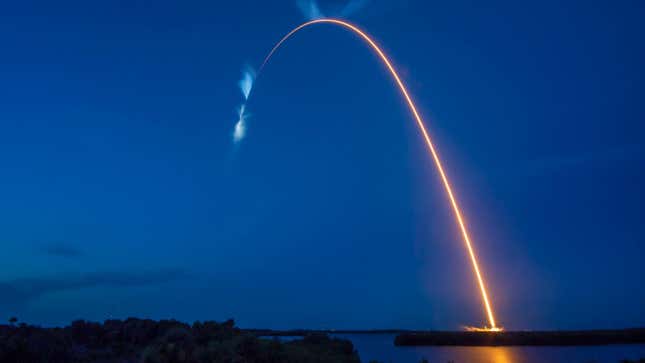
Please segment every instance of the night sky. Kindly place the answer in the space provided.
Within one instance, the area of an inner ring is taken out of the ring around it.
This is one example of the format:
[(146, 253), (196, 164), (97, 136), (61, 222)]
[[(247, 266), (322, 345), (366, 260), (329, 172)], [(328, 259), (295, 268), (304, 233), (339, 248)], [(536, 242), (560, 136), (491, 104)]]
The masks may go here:
[[(7, 2), (0, 7), (0, 239), (3, 255), (0, 267), (0, 315), (43, 325), (67, 324), (74, 319), (98, 320), (129, 317), (174, 318), (186, 321), (235, 318), (241, 327), (457, 329), (464, 325), (484, 325), (485, 317), (472, 269), (431, 158), (395, 85), (375, 55), (354, 35), (330, 25), (316, 25), (296, 35), (277, 53), (257, 82), (247, 109), (251, 112), (246, 138), (234, 146), (231, 137), (242, 97), (236, 84), (246, 63), (257, 67), (268, 50), (283, 35), (305, 19), (293, 1), (105, 1)], [(500, 325), (513, 329), (621, 328), (645, 325), (644, 243), (645, 163), (645, 1), (411, 1), (373, 0), (348, 17), (373, 35), (391, 57), (411, 91), (441, 154), (467, 219)], [(345, 1), (321, 1), (321, 11), (333, 14)]]

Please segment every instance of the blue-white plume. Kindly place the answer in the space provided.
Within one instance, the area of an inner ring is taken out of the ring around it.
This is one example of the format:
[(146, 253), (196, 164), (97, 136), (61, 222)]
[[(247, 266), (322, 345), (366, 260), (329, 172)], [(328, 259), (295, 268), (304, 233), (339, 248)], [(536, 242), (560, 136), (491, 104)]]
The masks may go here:
[[(301, 12), (307, 20), (313, 20), (325, 17), (316, 0), (297, 0), (296, 3)], [(346, 5), (341, 8), (332, 9), (332, 15), (335, 16), (347, 17), (355, 13), (367, 5), (370, 0), (350, 0)]]
[(340, 14), (341, 16), (346, 17), (351, 15), (355, 13), (360, 10), (368, 4), (370, 0), (350, 0), (341, 11)]
[(241, 79), (238, 84), (242, 93), (244, 100), (238, 111), (238, 120), (235, 125), (233, 133), (233, 140), (235, 144), (239, 143), (246, 135), (247, 126), (246, 121), (249, 116), (246, 110), (246, 103), (251, 92), (256, 74), (252, 67), (246, 65)]
[(243, 74), (242, 78), (239, 82), (239, 86), (243, 94), (245, 101), (247, 100), (251, 91), (256, 74), (252, 67), (246, 66), (244, 70), (243, 69)]
[(320, 10), (319, 6), (315, 0), (298, 0), (297, 5), (300, 10), (303, 14), (308, 20), (313, 20), (323, 18), (324, 16)]

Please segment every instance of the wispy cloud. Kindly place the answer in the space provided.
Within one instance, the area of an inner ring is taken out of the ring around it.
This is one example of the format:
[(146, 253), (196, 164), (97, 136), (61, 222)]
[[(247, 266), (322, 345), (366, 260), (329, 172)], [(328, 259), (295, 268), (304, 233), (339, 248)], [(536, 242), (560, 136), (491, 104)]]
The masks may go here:
[(90, 273), (77, 276), (32, 278), (16, 279), (8, 281), (0, 282), (0, 306), (10, 304), (10, 305), (27, 303), (31, 300), (50, 293), (102, 286), (115, 287), (122, 287), (141, 286), (159, 284), (173, 281), (184, 277), (187, 275), (185, 271), (180, 269), (164, 269), (152, 271), (110, 272)]
[(83, 255), (82, 251), (76, 247), (69, 244), (61, 243), (52, 243), (42, 247), (41, 250), (44, 253), (50, 256), (71, 258), (75, 257), (79, 257)]

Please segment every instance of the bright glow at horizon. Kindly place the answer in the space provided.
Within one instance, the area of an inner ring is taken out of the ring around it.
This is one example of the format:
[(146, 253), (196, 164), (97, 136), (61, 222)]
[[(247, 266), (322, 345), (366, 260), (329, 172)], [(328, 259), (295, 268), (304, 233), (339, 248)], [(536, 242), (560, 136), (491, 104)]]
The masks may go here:
[(493, 332), (491, 333), (501, 332), (505, 330), (501, 327), (491, 327), (493, 328), (485, 327), (480, 327), (466, 326), (465, 325), (464, 330), (471, 332)]
[(418, 112), (414, 103), (406, 87), (389, 59), (372, 38), (359, 28), (352, 24), (342, 20), (330, 18), (323, 18), (309, 21), (302, 24), (295, 28), (283, 37), (272, 49), (264, 60), (258, 72), (260, 74), (277, 49), (288, 39), (297, 32), (309, 26), (320, 23), (324, 23), (338, 25), (350, 30), (361, 37), (378, 55), (391, 74), (405, 99), (411, 112), (422, 135), (436, 167), (440, 175), (444, 188), (453, 210), (457, 224), (461, 232), (463, 240), (467, 249), (478, 284), (490, 326), (489, 328), (477, 328), (487, 331), (495, 332), (503, 330), (497, 326), (483, 277), (462, 214), (455, 197), (453, 191), (438, 154), (421, 117)]

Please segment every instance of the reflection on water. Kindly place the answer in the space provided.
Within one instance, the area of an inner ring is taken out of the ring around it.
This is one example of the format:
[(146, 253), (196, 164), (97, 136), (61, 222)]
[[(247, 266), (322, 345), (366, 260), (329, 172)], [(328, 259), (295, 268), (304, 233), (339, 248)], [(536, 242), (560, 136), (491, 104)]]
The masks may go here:
[(486, 348), (490, 350), (491, 351), (487, 354), (492, 357), (494, 362), (503, 363), (510, 363), (515, 361), (518, 359), (513, 357), (513, 351), (511, 350), (506, 349), (498, 347), (493, 347), (491, 348)]
[[(412, 349), (416, 351), (418, 357), (412, 357), (410, 362), (417, 363), (420, 359), (425, 358), (432, 362), (450, 362), (459, 363), (463, 362), (474, 363), (508, 363), (525, 362), (520, 352), (513, 348), (499, 347), (417, 347)], [(405, 348), (398, 348), (394, 347), (393, 350), (405, 350)], [(392, 360), (398, 362), (398, 360)]]
[(619, 345), (576, 347), (395, 347), (393, 343), (395, 335), (389, 334), (340, 334), (336, 336), (352, 341), (360, 356), (362, 361), (366, 363), (374, 360), (385, 363), (418, 363), (423, 357), (431, 363), (531, 363), (587, 363), (591, 362), (600, 363), (617, 363), (624, 359), (635, 359), (645, 358), (645, 345)]

